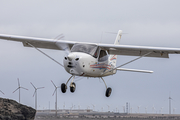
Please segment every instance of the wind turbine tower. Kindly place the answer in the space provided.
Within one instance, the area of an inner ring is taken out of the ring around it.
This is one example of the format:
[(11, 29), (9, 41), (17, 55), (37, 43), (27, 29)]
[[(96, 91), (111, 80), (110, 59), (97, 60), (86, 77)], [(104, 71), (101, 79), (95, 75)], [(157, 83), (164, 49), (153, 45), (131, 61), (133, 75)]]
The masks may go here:
[(139, 110), (141, 106), (141, 105), (136, 107), (138, 107), (138, 113), (140, 113)]
[(54, 84), (52, 80), (51, 81), (55, 88), (53, 95), (54, 95), (56, 91), (56, 102), (55, 103), (56, 115), (57, 117), (57, 88), (60, 88), (60, 85), (59, 87)]
[(111, 106), (107, 105), (108, 109), (108, 112), (110, 112), (110, 107)]
[(93, 108), (93, 111), (95, 111), (95, 106), (96, 105), (92, 104)]
[(169, 94), (169, 114), (171, 114), (171, 100), (173, 100), (170, 96)]
[(19, 88), (19, 104), (20, 102), (20, 90), (21, 88), (27, 90), (28, 90), (28, 89), (20, 86), (19, 77), (18, 79), (18, 87), (13, 93), (17, 91)]
[(37, 90), (40, 89), (45, 88), (43, 87), (36, 88), (32, 83), (30, 84), (34, 87), (35, 91), (33, 95), (33, 98), (35, 95), (35, 108), (37, 111)]

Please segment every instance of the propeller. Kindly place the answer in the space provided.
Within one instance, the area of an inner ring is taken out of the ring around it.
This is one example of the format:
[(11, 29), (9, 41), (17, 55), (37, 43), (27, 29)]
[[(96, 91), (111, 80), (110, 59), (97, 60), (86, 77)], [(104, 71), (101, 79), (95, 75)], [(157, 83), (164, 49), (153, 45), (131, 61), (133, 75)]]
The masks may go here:
[(70, 48), (68, 44), (64, 43), (58, 43), (58, 40), (60, 40), (64, 38), (64, 36), (65, 35), (61, 34), (57, 36), (57, 38), (56, 36), (54, 40), (57, 40), (55, 44), (59, 47), (57, 48), (61, 48), (59, 49), (64, 50), (66, 55), (68, 55), (70, 52)]

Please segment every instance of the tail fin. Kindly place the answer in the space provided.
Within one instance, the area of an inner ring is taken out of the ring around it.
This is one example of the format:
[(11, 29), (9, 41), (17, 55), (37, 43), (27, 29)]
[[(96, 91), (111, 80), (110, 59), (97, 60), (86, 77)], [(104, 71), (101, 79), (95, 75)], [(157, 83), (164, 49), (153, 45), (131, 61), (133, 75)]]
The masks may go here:
[[(119, 30), (117, 36), (115, 40), (114, 45), (119, 45), (120, 44), (120, 40), (122, 35), (122, 30)], [(111, 65), (113, 65), (115, 67), (116, 66), (117, 56), (118, 55), (110, 55), (109, 60), (110, 58)]]
[(122, 35), (122, 30), (119, 30), (115, 41), (114, 43), (115, 45), (119, 45), (120, 44), (120, 40)]

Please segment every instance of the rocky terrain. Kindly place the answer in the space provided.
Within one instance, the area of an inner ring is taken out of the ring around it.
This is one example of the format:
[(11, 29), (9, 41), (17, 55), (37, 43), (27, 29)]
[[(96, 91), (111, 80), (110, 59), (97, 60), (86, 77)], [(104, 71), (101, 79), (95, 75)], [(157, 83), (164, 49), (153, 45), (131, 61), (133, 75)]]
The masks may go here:
[(30, 107), (20, 104), (17, 102), (13, 100), (8, 99), (0, 98), (0, 120), (34, 120), (36, 112), (36, 110)]

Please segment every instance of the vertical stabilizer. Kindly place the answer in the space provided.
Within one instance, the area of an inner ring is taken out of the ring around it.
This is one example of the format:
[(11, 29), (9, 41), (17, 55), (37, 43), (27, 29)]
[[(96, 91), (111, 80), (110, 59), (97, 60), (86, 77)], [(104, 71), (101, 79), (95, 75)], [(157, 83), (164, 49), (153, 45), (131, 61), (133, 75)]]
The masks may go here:
[(119, 45), (120, 44), (120, 40), (122, 35), (122, 30), (119, 30), (114, 43), (115, 45)]
[[(114, 67), (116, 66), (117, 59), (117, 55), (110, 55), (109, 60), (111, 65)], [(115, 40), (114, 45), (119, 45), (120, 43), (121, 38), (122, 34), (122, 30), (119, 30)]]

